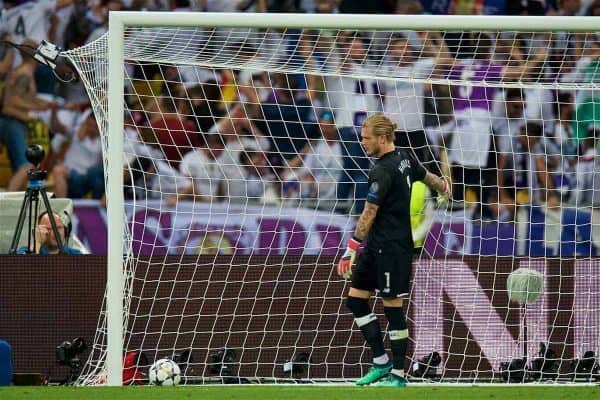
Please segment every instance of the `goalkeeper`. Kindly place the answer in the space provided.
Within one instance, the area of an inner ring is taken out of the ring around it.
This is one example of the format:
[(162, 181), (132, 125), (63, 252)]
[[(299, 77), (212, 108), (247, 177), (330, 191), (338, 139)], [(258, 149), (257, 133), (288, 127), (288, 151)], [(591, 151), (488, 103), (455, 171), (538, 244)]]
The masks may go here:
[[(379, 386), (402, 387), (406, 385), (404, 362), (408, 339), (407, 320), (402, 306), (404, 299), (408, 296), (414, 246), (411, 229), (410, 212), (411, 187), (413, 182), (420, 181), (447, 198), (452, 194), (448, 182), (427, 171), (411, 153), (395, 149), (394, 142), (395, 125), (384, 114), (375, 114), (366, 119), (362, 125), (361, 142), (367, 155), (377, 158), (369, 173), (369, 189), (364, 210), (358, 220), (354, 234), (337, 266), (337, 273), (345, 278), (352, 277), (346, 304), (355, 317), (355, 321), (373, 352), (373, 366), (366, 375), (357, 381), (357, 385), (368, 385), (381, 380)], [(369, 300), (376, 290), (383, 299), (384, 312), (389, 323), (388, 333), (391, 345), (392, 361), (385, 351), (379, 323), (369, 304)], [(363, 239), (367, 243), (358, 258), (356, 267), (352, 270), (354, 260)]]

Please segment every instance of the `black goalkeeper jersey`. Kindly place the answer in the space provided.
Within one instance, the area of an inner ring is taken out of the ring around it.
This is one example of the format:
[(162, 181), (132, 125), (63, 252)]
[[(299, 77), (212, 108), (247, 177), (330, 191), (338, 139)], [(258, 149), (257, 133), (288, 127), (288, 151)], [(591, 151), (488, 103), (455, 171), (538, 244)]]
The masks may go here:
[(396, 150), (385, 154), (375, 162), (369, 173), (369, 189), (366, 201), (380, 206), (367, 238), (367, 245), (375, 249), (384, 247), (388, 245), (395, 244), (412, 253), (414, 246), (412, 235), (410, 216), (410, 209), (411, 187), (413, 182), (424, 180), (427, 171), (416, 159), (411, 153), (403, 150)]

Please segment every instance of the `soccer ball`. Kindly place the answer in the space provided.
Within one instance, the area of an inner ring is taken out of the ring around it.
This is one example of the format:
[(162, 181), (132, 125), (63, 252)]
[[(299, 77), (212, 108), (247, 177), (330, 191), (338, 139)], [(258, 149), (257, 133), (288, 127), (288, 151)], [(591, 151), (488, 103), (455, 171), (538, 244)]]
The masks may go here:
[(181, 377), (180, 367), (172, 359), (164, 358), (155, 362), (149, 369), (149, 381), (151, 385), (166, 386), (173, 386), (179, 384)]
[(536, 301), (541, 293), (543, 286), (543, 278), (542, 274), (534, 270), (527, 268), (519, 268), (510, 274), (507, 280), (507, 284), (508, 296), (510, 300), (517, 302), (521, 304), (526, 303), (530, 304)]

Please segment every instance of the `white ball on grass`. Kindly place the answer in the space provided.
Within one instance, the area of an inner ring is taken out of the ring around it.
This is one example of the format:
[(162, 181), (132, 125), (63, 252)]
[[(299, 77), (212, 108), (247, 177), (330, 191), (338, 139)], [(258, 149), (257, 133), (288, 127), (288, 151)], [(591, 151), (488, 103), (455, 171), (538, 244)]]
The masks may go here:
[(510, 274), (507, 280), (507, 286), (508, 296), (510, 300), (517, 302), (521, 304), (525, 303), (530, 304), (536, 301), (543, 289), (543, 275), (537, 271), (527, 268), (519, 268)]
[(155, 362), (149, 369), (148, 375), (150, 384), (162, 386), (174, 386), (180, 383), (181, 376), (181, 372), (177, 363), (167, 358), (163, 358)]

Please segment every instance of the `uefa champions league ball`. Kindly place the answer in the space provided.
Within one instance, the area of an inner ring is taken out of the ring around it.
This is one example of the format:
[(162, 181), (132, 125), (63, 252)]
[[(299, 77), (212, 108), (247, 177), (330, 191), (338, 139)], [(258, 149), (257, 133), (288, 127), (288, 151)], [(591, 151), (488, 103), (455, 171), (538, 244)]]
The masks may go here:
[(160, 386), (174, 386), (180, 383), (181, 375), (180, 367), (174, 361), (167, 358), (163, 358), (155, 362), (149, 369), (149, 380), (150, 384)]
[(543, 286), (543, 278), (542, 274), (534, 270), (527, 268), (519, 268), (510, 274), (507, 280), (507, 286), (508, 296), (510, 300), (517, 302), (521, 304), (525, 303), (530, 304), (536, 301), (541, 293)]

